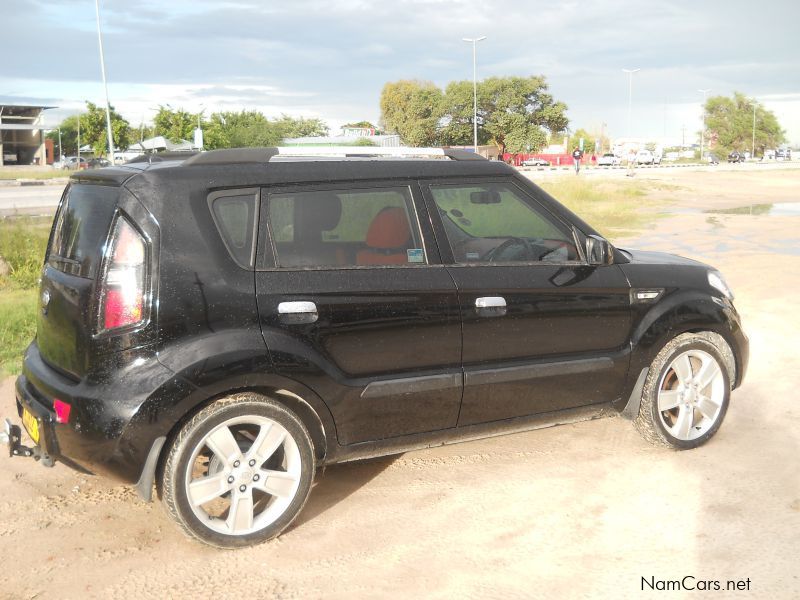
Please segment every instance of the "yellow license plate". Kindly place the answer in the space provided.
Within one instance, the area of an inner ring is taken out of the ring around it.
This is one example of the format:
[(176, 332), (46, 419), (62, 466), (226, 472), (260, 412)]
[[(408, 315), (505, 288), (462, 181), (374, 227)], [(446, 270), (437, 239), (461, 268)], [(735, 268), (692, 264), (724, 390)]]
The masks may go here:
[(22, 421), (24, 426), (34, 443), (38, 444), (40, 436), (38, 421), (34, 415), (25, 408), (23, 408)]

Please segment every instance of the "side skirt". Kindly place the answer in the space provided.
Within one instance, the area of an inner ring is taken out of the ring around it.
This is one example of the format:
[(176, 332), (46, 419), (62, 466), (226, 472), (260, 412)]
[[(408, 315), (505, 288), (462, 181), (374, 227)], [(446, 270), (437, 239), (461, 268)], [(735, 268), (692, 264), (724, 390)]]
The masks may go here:
[(619, 411), (613, 408), (610, 401), (598, 404), (481, 424), (459, 427), (433, 432), (412, 435), (339, 447), (335, 452), (330, 453), (324, 464), (332, 464), (395, 454), (416, 450), (494, 437), (560, 425), (619, 415)]

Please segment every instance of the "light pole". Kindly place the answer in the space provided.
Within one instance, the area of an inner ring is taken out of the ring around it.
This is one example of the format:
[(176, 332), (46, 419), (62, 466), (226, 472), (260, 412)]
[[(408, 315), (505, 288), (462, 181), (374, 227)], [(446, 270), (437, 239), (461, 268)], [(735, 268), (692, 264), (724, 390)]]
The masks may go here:
[(114, 165), (114, 151), (110, 112), (110, 107), (106, 77), (101, 29), (100, 22), (99, 0), (95, 0), (97, 28), (101, 70), (102, 78), (105, 92), (106, 106), (106, 117), (107, 133), (109, 153), (109, 160)]
[(710, 89), (698, 89), (697, 91), (703, 94), (702, 115), (701, 143), (700, 160), (702, 163), (703, 159), (704, 143), (705, 121), (705, 112), (706, 96)]
[(474, 135), (473, 140), (474, 152), (477, 153), (477, 127), (478, 129), (477, 120), (477, 89), (476, 66), (476, 49), (477, 43), (486, 39), (486, 36), (481, 36), (477, 38), (461, 38), (465, 42), (472, 43), (473, 49), (473, 86), (474, 106), (473, 123)]
[(59, 161), (63, 164), (62, 143), (61, 129), (59, 128), (58, 127), (59, 143)]
[(631, 136), (631, 123), (632, 101), (632, 84), (633, 74), (641, 70), (640, 68), (632, 69), (624, 69), (623, 67), (622, 71), (628, 74), (629, 78), (629, 101), (628, 105), (627, 128), (627, 134), (630, 139)]

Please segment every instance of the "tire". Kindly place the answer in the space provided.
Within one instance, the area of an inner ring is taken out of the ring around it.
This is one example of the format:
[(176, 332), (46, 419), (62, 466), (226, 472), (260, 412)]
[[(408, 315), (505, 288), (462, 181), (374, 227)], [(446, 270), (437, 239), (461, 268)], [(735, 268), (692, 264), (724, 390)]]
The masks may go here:
[(682, 450), (698, 447), (706, 442), (717, 432), (723, 421), (728, 408), (735, 365), (731, 349), (720, 335), (710, 332), (680, 334), (664, 346), (653, 361), (644, 385), (639, 412), (634, 424), (643, 437), (654, 445)]
[(164, 464), (162, 480), (162, 498), (168, 512), (188, 536), (215, 547), (234, 548), (254, 545), (276, 537), (289, 525), (300, 512), (309, 495), (315, 469), (312, 441), (306, 428), (296, 415), (274, 400), (252, 393), (240, 393), (215, 401), (200, 411), (180, 429), (171, 445)]

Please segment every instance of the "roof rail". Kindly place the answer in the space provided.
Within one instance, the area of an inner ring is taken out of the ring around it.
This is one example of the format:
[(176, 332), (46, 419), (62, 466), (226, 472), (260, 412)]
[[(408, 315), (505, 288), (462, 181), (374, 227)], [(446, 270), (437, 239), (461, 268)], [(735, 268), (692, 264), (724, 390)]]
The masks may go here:
[(170, 152), (143, 154), (126, 161), (126, 164), (145, 163), (143, 162), (154, 163), (172, 160), (186, 159), (197, 155), (199, 153), (195, 151), (172, 151)]
[(458, 161), (473, 160), (485, 160), (483, 157), (471, 151), (460, 149), (426, 147), (422, 148), (408, 147), (333, 146), (325, 147), (297, 146), (297, 147), (240, 148), (209, 151), (197, 154), (185, 161), (183, 165), (214, 165), (244, 163), (265, 163), (275, 156), (322, 157), (440, 157)]

